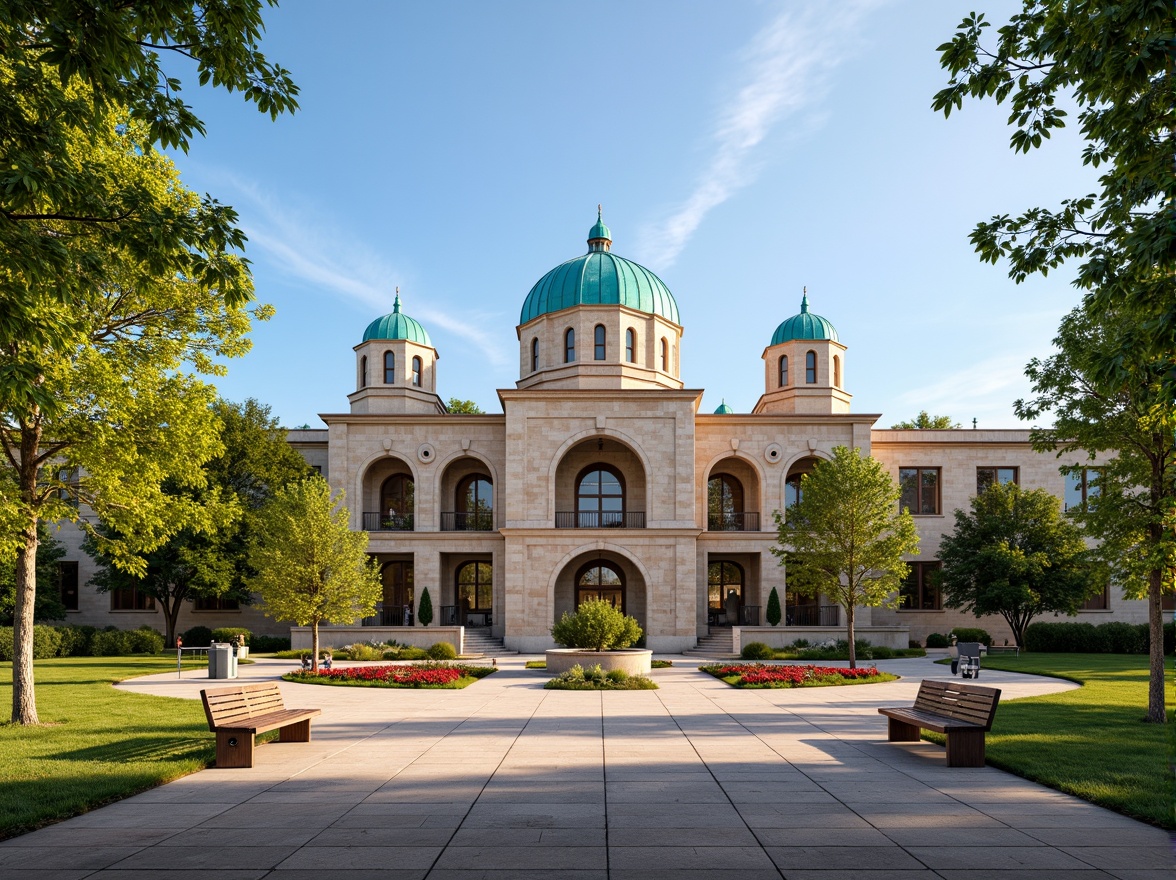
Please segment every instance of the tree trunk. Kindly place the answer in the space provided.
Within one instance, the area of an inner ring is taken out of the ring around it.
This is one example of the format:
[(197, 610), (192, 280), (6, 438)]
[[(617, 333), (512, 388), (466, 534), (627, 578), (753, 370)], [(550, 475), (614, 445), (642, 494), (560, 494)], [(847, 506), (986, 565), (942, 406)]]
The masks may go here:
[(1150, 638), (1148, 703), (1147, 722), (1166, 724), (1164, 650), (1164, 637), (1162, 607), (1162, 571), (1154, 568), (1149, 574), (1148, 603), (1149, 632)]
[(317, 674), (319, 667), (319, 621), (316, 619), (311, 622), (312, 634), (312, 672)]
[(847, 635), (849, 646), (849, 669), (856, 669), (855, 624), (855, 610), (853, 605), (847, 603), (846, 609), (847, 617)]
[(13, 665), (12, 722), (27, 725), (39, 724), (35, 699), (33, 649), (33, 633), (36, 585), (36, 559), (38, 543), (37, 522), (36, 518), (23, 529), (23, 546), (19, 549), (16, 564), (16, 597), (14, 615), (14, 648)]
[(178, 594), (174, 594), (162, 600), (165, 623), (165, 630), (166, 648), (176, 648), (176, 632), (179, 611), (183, 597)]

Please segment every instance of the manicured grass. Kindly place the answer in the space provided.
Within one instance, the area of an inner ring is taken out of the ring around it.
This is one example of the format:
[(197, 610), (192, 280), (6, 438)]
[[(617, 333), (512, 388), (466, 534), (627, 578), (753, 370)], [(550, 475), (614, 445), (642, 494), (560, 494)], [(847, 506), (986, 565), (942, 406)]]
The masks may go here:
[[(35, 661), (37, 706), (42, 726), (24, 727), (8, 723), (0, 724), (0, 840), (72, 816), (199, 770), (213, 762), (214, 744), (200, 701), (126, 693), (110, 686), (118, 680), (176, 669), (174, 657), (137, 655), (130, 657), (74, 657)], [(7, 717), (12, 701), (11, 662), (0, 664), (0, 702)]]
[(562, 690), (604, 690), (606, 691), (659, 689), (650, 677), (642, 675), (631, 675), (623, 670), (604, 671), (600, 664), (586, 669), (577, 664), (567, 671), (545, 683), (545, 689)]
[(320, 669), (317, 673), (308, 671), (294, 671), (281, 676), (284, 680), (304, 684), (362, 687), (427, 689), (461, 689), (498, 670), (494, 667), (484, 667), (450, 663), (426, 663), (417, 665), (362, 666), (328, 670)]
[(990, 764), (1120, 812), (1166, 828), (1176, 828), (1173, 813), (1176, 793), (1171, 766), (1174, 730), (1173, 691), (1169, 683), (1166, 699), (1169, 710), (1168, 725), (1146, 724), (1148, 657), (1141, 655), (1081, 654), (1024, 654), (1019, 657), (1001, 655), (985, 657), (982, 668), (1055, 676), (1080, 682), (1084, 687), (1057, 694), (1002, 701), (987, 739), (987, 759)]
[(699, 671), (712, 675), (732, 686), (746, 689), (812, 687), (869, 684), (896, 680), (898, 676), (880, 672), (875, 667), (860, 667), (856, 669), (791, 665), (771, 665), (759, 663), (726, 663), (699, 666)]
[(547, 665), (545, 660), (533, 660), (525, 662), (525, 669), (535, 669), (546, 670)]

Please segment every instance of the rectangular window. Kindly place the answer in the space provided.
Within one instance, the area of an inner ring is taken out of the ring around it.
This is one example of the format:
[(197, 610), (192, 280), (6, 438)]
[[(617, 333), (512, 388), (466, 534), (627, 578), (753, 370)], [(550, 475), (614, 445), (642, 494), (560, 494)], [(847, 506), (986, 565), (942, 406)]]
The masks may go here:
[(79, 585), (78, 562), (58, 562), (58, 580), (61, 603), (67, 611), (77, 611), (79, 607)]
[(1012, 483), (1019, 484), (1019, 469), (1015, 467), (977, 467), (977, 485), (976, 494), (980, 494), (986, 489), (993, 485), (998, 484), (1002, 485)]
[(937, 611), (942, 609), (940, 590), (934, 582), (933, 573), (941, 569), (941, 563), (937, 561), (909, 563), (909, 572), (900, 589), (900, 601), (899, 610), (908, 611)]
[(1104, 584), (1102, 590), (1098, 593), (1088, 598), (1079, 609), (1085, 611), (1104, 611), (1109, 609), (1109, 584)]
[(940, 513), (940, 468), (900, 468), (899, 475), (901, 490), (900, 508), (906, 507), (912, 515), (935, 515)]
[(213, 611), (235, 611), (239, 610), (239, 601), (235, 599), (217, 596), (215, 597), (198, 597), (194, 599), (193, 606), (193, 610), (198, 612)]
[(65, 485), (58, 490), (59, 498), (67, 504), (76, 509), (78, 506), (78, 501), (76, 493), (79, 480), (79, 473), (77, 468), (63, 468), (58, 470), (57, 474), (57, 478), (60, 483)]
[(146, 594), (134, 588), (114, 589), (110, 592), (111, 598), (111, 611), (155, 611), (155, 598)]
[(1100, 490), (1098, 484), (1099, 468), (1081, 468), (1066, 474), (1065, 479), (1064, 510), (1068, 511), (1075, 509), (1084, 510), (1089, 500), (1098, 497)]

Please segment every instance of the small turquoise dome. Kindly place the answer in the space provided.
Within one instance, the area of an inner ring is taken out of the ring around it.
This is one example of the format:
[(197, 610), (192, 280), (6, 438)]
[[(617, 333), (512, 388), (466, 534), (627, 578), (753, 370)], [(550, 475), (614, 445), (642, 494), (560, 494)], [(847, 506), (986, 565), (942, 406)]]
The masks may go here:
[(733, 414), (733, 409), (725, 403), (725, 398), (721, 403), (719, 407), (714, 411), (714, 414)]
[(522, 307), (519, 324), (524, 324), (540, 316), (580, 305), (591, 304), (621, 305), (647, 313), (661, 315), (676, 324), (680, 324), (678, 308), (674, 298), (662, 280), (649, 270), (632, 261), (611, 253), (611, 233), (598, 214), (598, 220), (589, 233), (589, 252), (566, 262), (549, 271), (531, 289)]
[(369, 324), (363, 335), (363, 342), (374, 340), (406, 340), (433, 348), (431, 340), (427, 332), (419, 322), (401, 312), (401, 303), (397, 287), (393, 312), (375, 320)]
[(807, 290), (804, 291), (800, 313), (782, 322), (776, 329), (770, 345), (774, 345), (793, 340), (823, 340), (838, 341), (837, 332), (831, 323), (825, 318), (810, 312), (807, 296)]

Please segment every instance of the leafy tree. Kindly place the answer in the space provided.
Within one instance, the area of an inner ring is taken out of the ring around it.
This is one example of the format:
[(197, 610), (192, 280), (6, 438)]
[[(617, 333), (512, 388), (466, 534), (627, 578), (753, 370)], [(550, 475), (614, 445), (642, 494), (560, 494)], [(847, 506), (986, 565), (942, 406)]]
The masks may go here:
[(786, 567), (787, 589), (801, 595), (826, 595), (845, 609), (851, 668), (856, 668), (854, 620), (856, 606), (894, 605), (898, 589), (909, 568), (901, 557), (918, 552), (919, 537), (909, 510), (899, 508), (901, 491), (876, 459), (861, 456), (860, 450), (837, 446), (832, 461), (823, 461), (802, 478), (800, 498), (788, 511), (787, 520), (778, 510), (775, 514), (779, 546), (770, 549)]
[(922, 410), (915, 419), (900, 422), (892, 425), (892, 429), (906, 430), (925, 429), (940, 430), (960, 428), (960, 424), (952, 420), (950, 416), (939, 415), (931, 417), (926, 410)]
[[(58, 562), (66, 556), (66, 549), (52, 534), (47, 523), (41, 521), (38, 525), (38, 542), (35, 567), (38, 582), (47, 585), (57, 583), (59, 575)], [(16, 600), (16, 556), (12, 556), (0, 563), (0, 624), (8, 626), (13, 625)], [(34, 606), (34, 621), (59, 620), (66, 618), (66, 610), (57, 592), (46, 589), (37, 594)]]
[[(1067, 0), (1032, 0), (999, 31), (995, 47), (982, 45), (990, 22), (974, 13), (964, 18), (952, 40), (940, 47), (942, 66), (952, 75), (948, 85), (934, 96), (933, 107), (947, 116), (968, 97), (1010, 102), (1011, 147), (1020, 153), (1039, 148), (1065, 121), (1066, 111), (1057, 105), (1071, 101), (1079, 107), (1078, 122), (1085, 142), (1082, 164), (1102, 169), (1097, 192), (1064, 199), (1057, 209), (1030, 208), (1018, 216), (999, 215), (977, 225), (970, 238), (984, 262), (1008, 261), (1010, 277), (1019, 282), (1032, 273), (1045, 273), (1071, 259), (1079, 259), (1076, 281), (1097, 316), (1126, 308), (1135, 320), (1108, 333), (1107, 348), (1111, 354), (1094, 366), (1099, 379), (1118, 385), (1132, 380), (1130, 365), (1140, 351), (1176, 365), (1176, 301), (1171, 284), (1176, 267), (1176, 225), (1171, 222), (1173, 188), (1172, 157), (1176, 152), (1176, 90), (1172, 58), (1173, 16), (1168, 0), (1125, 0), (1115, 3), (1071, 2)], [(1175, 374), (1166, 380), (1171, 401)]]
[[(218, 237), (217, 228), (195, 221), (208, 238), (201, 243), (209, 263), (224, 271), (192, 274), (177, 270), (177, 263), (130, 255), (125, 249), (97, 245), (87, 237), (57, 226), (55, 244), (87, 267), (95, 260), (103, 266), (64, 301), (53, 280), (24, 272), (20, 263), (0, 261), (0, 287), (15, 285), (22, 292), (19, 301), (4, 295), (6, 319), (21, 311), (9, 311), (7, 303), (35, 305), (26, 312), (47, 325), (70, 324), (67, 343), (47, 343), (42, 333), (8, 336), (0, 330), (0, 377), (22, 376), (32, 365), (37, 393), (33, 398), (8, 391), (0, 381), (0, 447), (5, 455), (0, 479), (0, 549), (17, 548), (13, 721), (37, 723), (31, 651), (39, 522), (79, 519), (79, 503), (121, 537), (108, 538), (93, 532), (90, 516), (80, 521), (114, 565), (143, 573), (141, 555), (187, 526), (200, 526), (207, 513), (199, 504), (167, 493), (161, 487), (199, 487), (205, 483), (203, 463), (221, 450), (209, 409), (215, 390), (198, 376), (224, 374), (223, 359), (247, 352), (250, 315), (264, 319), (270, 314), (268, 306), (250, 310), (243, 303), (251, 295), (251, 282), (230, 241)], [(150, 147), (141, 125), (113, 114), (102, 116), (102, 126), (75, 135), (65, 144), (71, 161), (80, 166), (91, 163), (151, 194), (151, 209), (160, 215), (191, 218), (201, 213), (199, 200), (180, 181), (171, 162)], [(230, 296), (219, 280), (232, 275), (237, 296)]]
[[(247, 604), (253, 598), (246, 581), (255, 573), (249, 551), (249, 538), (259, 510), (277, 489), (311, 473), (303, 458), (286, 442), (285, 432), (271, 416), (269, 407), (251, 398), (241, 405), (219, 400), (212, 406), (212, 415), (219, 426), (223, 451), (203, 465), (207, 483), (201, 487), (164, 486), (166, 492), (203, 506), (208, 514), (203, 521), (210, 529), (193, 526), (181, 530), (162, 545), (142, 555), (146, 567), (142, 575), (131, 574), (100, 553), (91, 539), (83, 545), (99, 562), (99, 570), (91, 581), (101, 592), (132, 587), (156, 599), (164, 615), (167, 647), (174, 647), (178, 617), (184, 602), (200, 598), (224, 598)], [(115, 533), (102, 524), (96, 529), (108, 538)]]
[(430, 594), (427, 587), (423, 589), (419, 604), (418, 613), (418, 619), (422, 626), (426, 627), (433, 621), (433, 608)]
[(994, 484), (971, 499), (971, 513), (956, 509), (954, 531), (941, 539), (939, 556), (943, 566), (939, 575), (946, 606), (970, 611), (977, 616), (1000, 613), (1012, 629), (1018, 646), (1024, 646), (1024, 630), (1035, 616), (1051, 612), (1074, 614), (1091, 593), (1095, 583), (1081, 530), (1063, 516), (1057, 497), (1046, 489), (1024, 491), (1016, 483)]
[(453, 397), (448, 400), (447, 407), (448, 412), (452, 414), (483, 414), (483, 410), (472, 400), (465, 400)]
[(320, 622), (349, 623), (373, 613), (383, 592), (378, 563), (366, 553), (368, 534), (351, 530), (342, 492), (332, 499), (329, 485), (322, 477), (313, 476), (280, 488), (260, 512), (251, 547), (257, 574), (248, 581), (251, 588), (259, 594), (265, 615), (312, 628), (312, 661), (315, 671), (318, 667)]
[(624, 649), (638, 642), (643, 633), (635, 618), (626, 615), (609, 601), (600, 599), (592, 599), (582, 602), (574, 613), (565, 612), (552, 628), (551, 633), (555, 642), (566, 647), (597, 651), (604, 651)]
[(1038, 452), (1056, 452), (1066, 473), (1080, 473), (1097, 453), (1103, 453), (1094, 482), (1098, 495), (1070, 513), (1099, 543), (1094, 552), (1129, 598), (1147, 598), (1151, 642), (1148, 721), (1166, 722), (1162, 595), (1176, 591), (1176, 415), (1164, 383), (1167, 360), (1138, 351), (1125, 364), (1134, 380), (1122, 383), (1104, 380), (1101, 365), (1117, 356), (1117, 326), (1135, 323), (1129, 310), (1116, 310), (1096, 320), (1089, 309), (1076, 309), (1064, 318), (1054, 344), (1058, 354), (1044, 360), (1033, 360), (1025, 371), (1033, 383), (1034, 399), (1017, 401), (1015, 408), (1020, 419), (1035, 420), (1048, 413), (1053, 418), (1053, 428), (1033, 428), (1030, 439)]
[(782, 618), (782, 614), (780, 601), (777, 589), (773, 587), (769, 596), (766, 612), (766, 621), (773, 627), (778, 625)]

